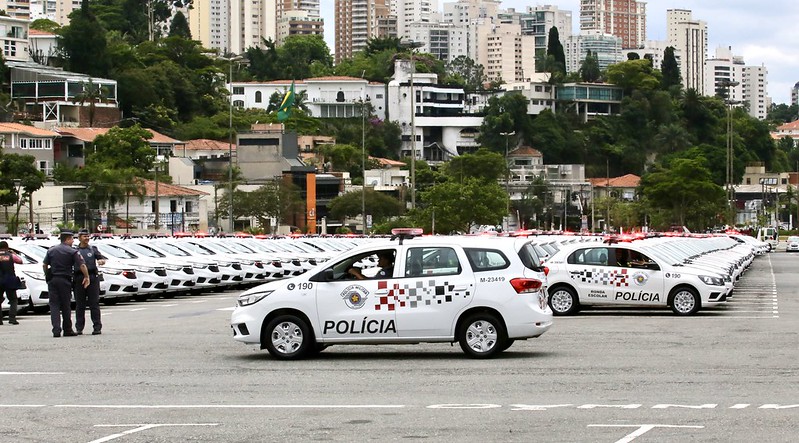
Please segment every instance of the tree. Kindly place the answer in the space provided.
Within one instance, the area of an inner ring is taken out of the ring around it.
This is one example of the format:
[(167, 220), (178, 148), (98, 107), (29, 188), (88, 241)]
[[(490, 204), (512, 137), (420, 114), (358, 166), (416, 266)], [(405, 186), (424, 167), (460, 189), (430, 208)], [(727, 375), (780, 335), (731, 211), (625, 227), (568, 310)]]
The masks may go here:
[(507, 166), (503, 155), (481, 148), (473, 154), (465, 154), (454, 158), (443, 166), (443, 173), (450, 177), (453, 181), (460, 181), (466, 178), (476, 178), (488, 182), (496, 181), (505, 178)]
[(30, 25), (30, 29), (38, 30), (50, 33), (56, 33), (61, 27), (61, 25), (54, 21), (49, 19), (44, 18), (40, 18), (32, 21)]
[(596, 82), (600, 79), (601, 75), (597, 56), (589, 50), (588, 51), (585, 59), (582, 63), (579, 72), (580, 77), (582, 82)]
[(557, 27), (554, 26), (549, 30), (546, 57), (554, 57), (554, 65), (550, 67), (553, 71), (549, 71), (553, 74), (558, 73), (564, 76), (566, 73), (566, 61), (564, 49), (559, 39), (559, 33)]
[(278, 62), (281, 69), (281, 78), (286, 79), (303, 79), (312, 77), (311, 72), (311, 64), (317, 62), (327, 68), (332, 67), (333, 61), (332, 57), (326, 43), (321, 35), (293, 35), (286, 38), (282, 45), (277, 48)]
[(137, 124), (127, 128), (113, 127), (106, 134), (98, 135), (95, 139), (93, 144), (94, 152), (87, 153), (86, 166), (100, 164), (109, 169), (125, 169), (130, 168), (134, 170), (134, 175), (141, 176), (148, 175), (152, 169), (156, 158), (156, 150), (152, 148), (147, 140), (152, 138), (153, 134)]
[(73, 103), (79, 103), (82, 108), (88, 103), (88, 119), (89, 127), (93, 127), (96, 110), (96, 104), (104, 100), (108, 96), (108, 91), (103, 87), (101, 85), (95, 84), (91, 78), (89, 78), (88, 82), (82, 82), (82, 91), (73, 97)]
[(522, 198), (515, 206), (522, 220), (523, 227), (532, 227), (534, 221), (537, 228), (545, 227), (547, 208), (554, 203), (554, 197), (549, 184), (543, 176), (536, 176), (531, 183), (522, 194)]
[(14, 217), (7, 217), (9, 221), (8, 231), (14, 233), (18, 231), (19, 225), (19, 216), (22, 204), (29, 201), (32, 193), (42, 188), (45, 181), (45, 175), (35, 167), (36, 159), (33, 155), (3, 154), (0, 158), (0, 205), (5, 206), (7, 211), (8, 206), (15, 206)]
[(445, 65), (447, 75), (446, 84), (456, 84), (462, 86), (465, 92), (469, 93), (484, 89), (484, 84), (488, 81), (484, 71), (484, 67), (468, 57), (461, 55)]
[(63, 50), (65, 57), (65, 70), (82, 73), (97, 77), (106, 77), (108, 72), (108, 60), (106, 52), (106, 31), (89, 9), (89, 0), (82, 0), (81, 8), (70, 14), (70, 24), (60, 29), (59, 47)]
[(676, 60), (675, 53), (675, 47), (670, 46), (665, 49), (663, 61), (661, 63), (661, 72), (662, 74), (661, 85), (664, 90), (669, 90), (672, 86), (681, 86), (681, 76), (679, 66)]
[(182, 12), (178, 10), (175, 14), (170, 25), (168, 37), (172, 37), (176, 36), (191, 40), (191, 34), (188, 22), (185, 16)]
[(644, 60), (632, 60), (619, 63), (609, 66), (606, 73), (607, 82), (623, 87), (625, 95), (629, 95), (636, 91), (643, 91), (654, 90), (660, 87), (661, 81), (660, 72), (653, 69), (650, 60), (642, 59)]
[(676, 158), (667, 164), (653, 168), (652, 172), (643, 175), (641, 179), (641, 186), (642, 192), (646, 199), (653, 208), (663, 210), (672, 217), (670, 221), (676, 224), (697, 228), (704, 228), (710, 225), (715, 225), (718, 220), (713, 220), (717, 214), (725, 213), (725, 192), (723, 188), (712, 181), (710, 172), (703, 159)]
[(337, 197), (332, 200), (329, 206), (330, 214), (334, 219), (342, 220), (346, 217), (353, 217), (362, 214), (362, 198), (365, 199), (366, 212), (373, 217), (374, 223), (380, 223), (391, 217), (397, 216), (401, 214), (403, 209), (403, 204), (395, 198), (373, 189), (367, 188), (363, 197), (360, 191), (354, 191), (346, 193)]
[(461, 181), (451, 180), (434, 185), (427, 190), (420, 193), (420, 199), (425, 205), (414, 214), (417, 226), (423, 226), (429, 231), (432, 227), (432, 220), (435, 216), (436, 232), (448, 233), (453, 232), (468, 233), (472, 225), (490, 224), (495, 225), (501, 223), (503, 215), (506, 211), (508, 202), (508, 196), (498, 182), (489, 182), (473, 177), (467, 177)]
[[(299, 194), (299, 189), (291, 183), (281, 179), (277, 179), (263, 185), (254, 191), (246, 192), (238, 190), (234, 190), (234, 217), (240, 217), (255, 218), (260, 226), (267, 230), (271, 228), (271, 218), (277, 219), (279, 223), (290, 219), (293, 214), (300, 208), (303, 202)], [(227, 214), (228, 204), (228, 199), (224, 199), (219, 205), (218, 210)]]
[(485, 114), (478, 139), (481, 146), (493, 151), (504, 153), (506, 140), (500, 133), (516, 132), (516, 137), (528, 143), (533, 134), (530, 117), (527, 112), (528, 101), (522, 94), (514, 93), (507, 93), (502, 96), (489, 98), (488, 105), (484, 110)]

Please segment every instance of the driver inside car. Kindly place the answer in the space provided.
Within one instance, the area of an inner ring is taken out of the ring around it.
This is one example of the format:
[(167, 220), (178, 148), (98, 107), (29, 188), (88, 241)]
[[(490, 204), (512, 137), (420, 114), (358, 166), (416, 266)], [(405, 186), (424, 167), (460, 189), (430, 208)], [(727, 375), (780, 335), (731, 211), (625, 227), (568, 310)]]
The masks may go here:
[[(394, 250), (384, 250), (377, 252), (378, 261), (377, 265), (381, 268), (373, 278), (390, 278), (393, 276), (394, 258)], [(369, 278), (363, 274), (360, 268), (354, 267), (350, 267), (347, 272), (356, 279), (361, 280)]]

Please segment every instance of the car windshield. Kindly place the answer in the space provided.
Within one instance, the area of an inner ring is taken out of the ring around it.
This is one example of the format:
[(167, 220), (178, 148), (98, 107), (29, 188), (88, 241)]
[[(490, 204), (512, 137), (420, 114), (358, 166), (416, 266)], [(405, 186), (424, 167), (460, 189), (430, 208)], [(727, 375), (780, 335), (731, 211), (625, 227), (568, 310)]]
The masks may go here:
[(208, 249), (199, 247), (193, 243), (185, 242), (181, 242), (180, 247), (192, 252), (197, 255), (214, 255), (216, 254)]
[(170, 243), (162, 242), (157, 244), (157, 247), (169, 254), (176, 256), (184, 256), (182, 257), (192, 256), (187, 251), (176, 246)]
[(786, 240), (789, 242), (799, 242), (799, 236), (791, 236)]
[(136, 243), (125, 243), (121, 248), (127, 249), (146, 257), (155, 258), (162, 258), (166, 256), (152, 249)]
[(104, 255), (119, 259), (136, 259), (139, 257), (134, 254), (115, 245), (103, 243), (94, 245), (97, 246), (99, 251)]

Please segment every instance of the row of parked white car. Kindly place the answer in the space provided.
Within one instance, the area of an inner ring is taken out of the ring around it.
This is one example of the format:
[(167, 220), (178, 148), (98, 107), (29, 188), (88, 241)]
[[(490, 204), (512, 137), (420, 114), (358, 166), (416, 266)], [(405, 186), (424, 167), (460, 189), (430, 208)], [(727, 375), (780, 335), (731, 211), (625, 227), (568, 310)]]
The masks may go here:
[[(569, 315), (591, 305), (612, 305), (651, 308), (670, 308), (678, 315), (688, 315), (724, 302), (733, 294), (734, 284), (757, 256), (768, 251), (768, 244), (749, 237), (730, 235), (679, 237), (658, 236), (616, 237), (560, 235), (503, 237), (492, 234), (456, 237), (435, 236), (415, 238), (418, 234), (398, 229), (397, 238), (360, 245), (299, 276), (259, 285), (243, 292), (230, 319), (235, 340), (267, 349), (275, 358), (292, 359), (314, 355), (330, 345), (437, 342), (457, 342), (468, 356), (485, 359), (505, 350), (515, 341), (539, 337), (551, 327), (554, 315)], [(395, 258), (390, 266), (385, 263), (385, 257)], [(381, 256), (380, 271), (373, 264)]]
[[(262, 283), (266, 281), (299, 275), (329, 258), (353, 247), (365, 239), (330, 238), (266, 239), (222, 237), (218, 238), (95, 238), (90, 242), (109, 260), (98, 268), (102, 277), (100, 298), (108, 306), (123, 300), (145, 301), (155, 297), (173, 298), (176, 294), (219, 290)], [(22, 258), (23, 264), (16, 265), (17, 274), (25, 283), (26, 288), (17, 291), (20, 310), (26, 307), (35, 312), (47, 312), (49, 297), (41, 263), (48, 248), (56, 244), (59, 239), (42, 236), (35, 239), (12, 238), (7, 240), (11, 249)]]

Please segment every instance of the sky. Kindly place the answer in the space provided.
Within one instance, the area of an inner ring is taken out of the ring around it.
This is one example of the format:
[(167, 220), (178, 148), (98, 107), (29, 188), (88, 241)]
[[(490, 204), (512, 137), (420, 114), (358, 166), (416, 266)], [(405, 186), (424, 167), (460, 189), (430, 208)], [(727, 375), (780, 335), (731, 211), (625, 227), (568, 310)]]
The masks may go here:
[[(785, 103), (790, 105), (790, 90), (799, 80), (799, 5), (799, 0), (646, 0), (647, 16), (647, 40), (666, 40), (666, 9), (687, 9), (692, 11), (694, 20), (702, 20), (708, 23), (708, 56), (714, 56), (716, 48), (731, 46), (734, 55), (743, 57), (746, 65), (765, 65), (768, 70), (768, 93), (775, 104)], [(503, 0), (501, 8), (512, 7), (522, 11), (528, 6), (543, 4), (555, 5), (562, 9), (572, 11), (574, 33), (579, 32), (579, 0), (546, 0), (539, 2), (527, 0)], [(334, 21), (333, 10), (334, 0), (321, 0), (322, 15), (326, 25), (325, 39), (332, 51), (334, 47)], [(450, 0), (439, 0), (439, 7), (443, 8), (443, 3)]]

